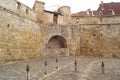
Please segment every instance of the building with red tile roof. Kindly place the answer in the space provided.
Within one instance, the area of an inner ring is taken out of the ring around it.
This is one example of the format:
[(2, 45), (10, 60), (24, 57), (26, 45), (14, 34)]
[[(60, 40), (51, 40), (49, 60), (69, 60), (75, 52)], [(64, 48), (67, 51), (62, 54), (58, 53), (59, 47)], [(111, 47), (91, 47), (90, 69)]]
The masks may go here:
[(91, 11), (93, 10), (89, 9), (86, 11), (81, 11), (77, 13), (73, 13), (72, 16), (73, 17), (79, 17), (92, 16), (96, 16), (96, 11)]
[(103, 3), (103, 1), (101, 1), (101, 3), (96, 11), (93, 11), (89, 9), (86, 11), (81, 11), (77, 13), (73, 13), (72, 16), (72, 17), (76, 18), (79, 17), (92, 16), (107, 16), (120, 15), (120, 2), (115, 2), (107, 3)]
[(103, 3), (103, 1), (101, 1), (101, 5), (100, 3), (99, 7), (97, 11), (97, 15), (109, 16), (114, 15), (120, 15), (120, 2), (115, 2), (107, 3)]

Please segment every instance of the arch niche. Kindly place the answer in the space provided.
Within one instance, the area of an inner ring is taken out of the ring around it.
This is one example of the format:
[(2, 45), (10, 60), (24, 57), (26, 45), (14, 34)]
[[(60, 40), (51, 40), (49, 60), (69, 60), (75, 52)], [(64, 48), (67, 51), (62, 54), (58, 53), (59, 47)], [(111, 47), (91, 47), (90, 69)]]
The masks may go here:
[(61, 36), (57, 35), (53, 36), (49, 39), (49, 40), (46, 47), (48, 49), (63, 48), (67, 48), (67, 43), (65, 39)]

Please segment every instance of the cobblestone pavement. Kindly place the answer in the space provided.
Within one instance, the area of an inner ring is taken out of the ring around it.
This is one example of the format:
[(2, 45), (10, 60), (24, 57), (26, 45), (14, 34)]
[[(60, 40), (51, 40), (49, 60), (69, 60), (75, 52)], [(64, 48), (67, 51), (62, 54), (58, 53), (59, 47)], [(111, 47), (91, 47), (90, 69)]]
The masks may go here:
[[(57, 70), (56, 68), (57, 64), (56, 63), (56, 58), (38, 59), (37, 59), (26, 61), (11, 62), (3, 64), (0, 64), (0, 80), (27, 80), (26, 77), (26, 66), (29, 65), (30, 67), (30, 80), (120, 80), (120, 59), (116, 58), (104, 58), (90, 57), (86, 57), (80, 56), (82, 57), (58, 57), (59, 68)], [(102, 73), (101, 68), (101, 64), (103, 60), (105, 69), (105, 73)], [(46, 70), (46, 68), (44, 64), (47, 59), (47, 67), (48, 71), (47, 75), (44, 74)], [(75, 59), (77, 62), (77, 71), (75, 71), (75, 67), (74, 63)]]

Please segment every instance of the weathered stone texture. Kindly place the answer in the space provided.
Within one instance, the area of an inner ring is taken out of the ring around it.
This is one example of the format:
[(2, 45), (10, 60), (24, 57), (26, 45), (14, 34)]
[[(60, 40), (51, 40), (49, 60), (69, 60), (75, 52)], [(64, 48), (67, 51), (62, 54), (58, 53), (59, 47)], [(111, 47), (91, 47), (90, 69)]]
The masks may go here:
[(36, 13), (34, 12), (35, 11), (25, 5), (16, 0), (0, 0), (0, 6), (1, 6), (11, 11), (18, 13), (21, 17), (26, 17), (24, 18), (30, 19), (34, 21), (37, 21), (36, 17)]
[[(41, 37), (42, 45), (41, 43), (42, 46), (44, 55), (51, 54), (54, 54), (55, 55), (59, 53), (56, 53), (56, 49), (58, 48), (53, 49), (53, 50), (46, 49), (46, 47), (51, 37), (56, 36), (54, 35), (59, 35), (63, 37), (66, 39), (64, 40), (68, 40), (62, 35), (61, 35), (61, 31), (60, 27), (56, 25), (51, 25), (53, 24), (49, 25), (51, 24), (44, 24), (46, 25), (41, 25)], [(62, 48), (61, 50), (63, 50)], [(59, 51), (60, 51), (60, 50), (59, 49)], [(64, 51), (65, 51), (65, 50), (64, 49)], [(46, 53), (46, 51), (47, 51), (47, 52)], [(52, 53), (51, 52), (52, 50)], [(58, 51), (57, 50), (57, 52), (58, 52)], [(64, 53), (65, 55), (65, 52)]]
[[(56, 13), (48, 11), (42, 11), (44, 12), (39, 12), (37, 13), (37, 17), (36, 17), (39, 23), (46, 24), (53, 24), (54, 22), (54, 14)], [(61, 15), (57, 13), (58, 17), (57, 17), (56, 21), (58, 25), (64, 24), (63, 19), (63, 15)]]
[(112, 25), (82, 25), (81, 32), (81, 38), (80, 36), (81, 41), (80, 41), (81, 43), (80, 48), (81, 48), (80, 50), (81, 54), (86, 55), (92, 55), (105, 56), (109, 57), (110, 56), (116, 57), (120, 57), (120, 47), (119, 49), (120, 43), (120, 29), (119, 24), (114, 25), (110, 24)]
[[(66, 40), (67, 44), (67, 48), (62, 49), (60, 47), (58, 51), (58, 48), (57, 48), (51, 50), (48, 49), (47, 52), (48, 50), (47, 54), (48, 53), (52, 51), (52, 54), (59, 54), (57, 53), (61, 52), (60, 50), (62, 50), (63, 55), (64, 54), (65, 55), (75, 55), (76, 51), (79, 46), (79, 44), (78, 44), (80, 41), (80, 36), (79, 38), (80, 35), (79, 34), (80, 30), (79, 32), (80, 28), (79, 27), (75, 25), (76, 26), (69, 26), (71, 25), (67, 26), (61, 25), (61, 26), (46, 24), (47, 25), (42, 25), (41, 28), (41, 34), (42, 46), (44, 47), (42, 47), (44, 51), (45, 55), (46, 53), (45, 53), (46, 51), (46, 46), (48, 43), (51, 37), (56, 36), (54, 35), (58, 35), (62, 37)], [(77, 54), (79, 54), (78, 52)], [(77, 28), (74, 28), (75, 27)], [(56, 50), (57, 49), (57, 52)]]
[(102, 17), (94, 16), (87, 17), (89, 16), (85, 17), (81, 17), (77, 18), (78, 17), (72, 17), (72, 24), (76, 24), (77, 22), (76, 19), (80, 20), (79, 21), (78, 23), (81, 24), (115, 24), (120, 23), (120, 18), (119, 20), (120, 16), (100, 16)]
[(43, 12), (44, 11), (44, 7), (45, 3), (40, 1), (35, 0), (35, 5), (34, 3), (33, 9), (36, 13)]
[(71, 11), (69, 6), (63, 6), (59, 8), (58, 11), (59, 12), (63, 15), (63, 23), (61, 24), (68, 25), (66, 24), (71, 24), (72, 23), (71, 20)]
[(0, 62), (2, 62), (14, 60), (24, 60), (35, 57), (41, 56), (41, 44), (40, 40), (41, 42), (40, 35), (41, 37), (40, 28), (38, 24), (38, 23), (32, 21), (21, 17), (19, 16), (15, 13), (13, 13), (10, 11), (1, 7), (0, 8)]
[(44, 23), (51, 23), (52, 25), (53, 21), (53, 18), (54, 14), (52, 13), (44, 12)]
[(3, 6), (5, 8), (15, 12), (16, 8), (16, 2), (18, 1), (14, 0), (0, 0), (0, 6)]
[[(120, 24), (119, 16), (105, 17), (106, 16), (100, 17), (85, 17), (79, 18), (79, 23), (76, 24), (76, 19), (73, 20), (73, 25), (71, 25), (71, 19), (70, 8), (65, 6), (61, 8), (63, 15), (59, 15), (58, 18), (58, 24), (53, 24), (53, 17), (54, 13), (52, 12), (42, 10), (44, 9), (44, 3), (39, 3), (41, 4), (40, 6), (38, 1), (38, 5), (35, 7), (34, 5), (34, 10), (38, 13), (33, 13), (35, 12), (29, 9), (28, 10), (30, 11), (30, 15), (27, 15), (26, 12), (27, 7), (25, 5), (21, 5), (21, 9), (15, 12), (2, 7), (0, 7), (0, 62), (3, 62), (15, 60), (26, 60), (32, 58), (40, 57), (45, 56), (59, 56), (57, 55), (72, 56), (90, 55), (95, 56), (107, 56), (107, 57), (111, 56), (116, 57), (120, 57)], [(39, 6), (43, 7), (42, 8), (41, 11), (39, 11)], [(40, 24), (43, 23), (45, 24)], [(49, 48), (52, 47), (54, 48)]]
[[(41, 33), (43, 37), (42, 36), (43, 43), (42, 45), (46, 45), (51, 37), (55, 35), (59, 35), (65, 38), (67, 42), (67, 46), (66, 50), (67, 49), (69, 53), (69, 55), (84, 55), (101, 56), (107, 56), (107, 57), (111, 56), (116, 57), (120, 57), (120, 52), (119, 48), (120, 44), (120, 31), (119, 24), (102, 24), (98, 25), (78, 25), (64, 26), (60, 26), (46, 25), (42, 26), (41, 31), (42, 29)], [(56, 49), (51, 51), (56, 51), (51, 53), (56, 54), (60, 52), (57, 48), (57, 50)], [(48, 52), (52, 50), (50, 50), (49, 49), (47, 53), (50, 53)], [(46, 46), (44, 46), (44, 50), (46, 50), (45, 47)], [(66, 53), (68, 52), (64, 52), (64, 54)]]
[(42, 47), (44, 51), (44, 52), (42, 53), (47, 54), (45, 53), (53, 55), (59, 54), (60, 51), (61, 53), (60, 49), (56, 48), (57, 49), (51, 49), (46, 50), (46, 45), (47, 45), (49, 41), (52, 36), (59, 35), (63, 37), (67, 42), (67, 48), (63, 50), (63, 54), (66, 55), (66, 53), (69, 53), (69, 55), (84, 55), (101, 56), (114, 56), (118, 57), (120, 56), (120, 52), (119, 47), (120, 46), (119, 42), (120, 36), (119, 38), (120, 32), (119, 24), (111, 24), (107, 25), (103, 24), (99, 25), (79, 25), (63, 26), (64, 25), (58, 26), (53, 25), (47, 24), (49, 25), (42, 25), (41, 28), (41, 35)]
[(16, 8), (15, 12), (19, 14), (19, 15), (28, 19), (30, 19), (34, 21), (37, 21), (36, 17), (36, 13), (30, 8), (23, 4), (19, 2), (16, 3)]

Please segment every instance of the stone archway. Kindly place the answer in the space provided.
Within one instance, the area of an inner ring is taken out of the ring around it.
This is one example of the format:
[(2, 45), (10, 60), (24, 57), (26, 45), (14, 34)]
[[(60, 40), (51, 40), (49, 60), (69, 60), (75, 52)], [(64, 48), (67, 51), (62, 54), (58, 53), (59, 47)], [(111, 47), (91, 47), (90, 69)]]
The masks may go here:
[(48, 40), (47, 49), (49, 49), (62, 48), (67, 48), (67, 44), (65, 39), (61, 36), (57, 35), (56, 35), (52, 37), (51, 37), (49, 41)]
[(49, 39), (49, 40), (46, 46), (47, 52), (47, 54), (52, 56), (53, 55), (68, 55), (67, 43), (65, 39), (64, 38), (64, 37), (57, 35), (53, 36)]

